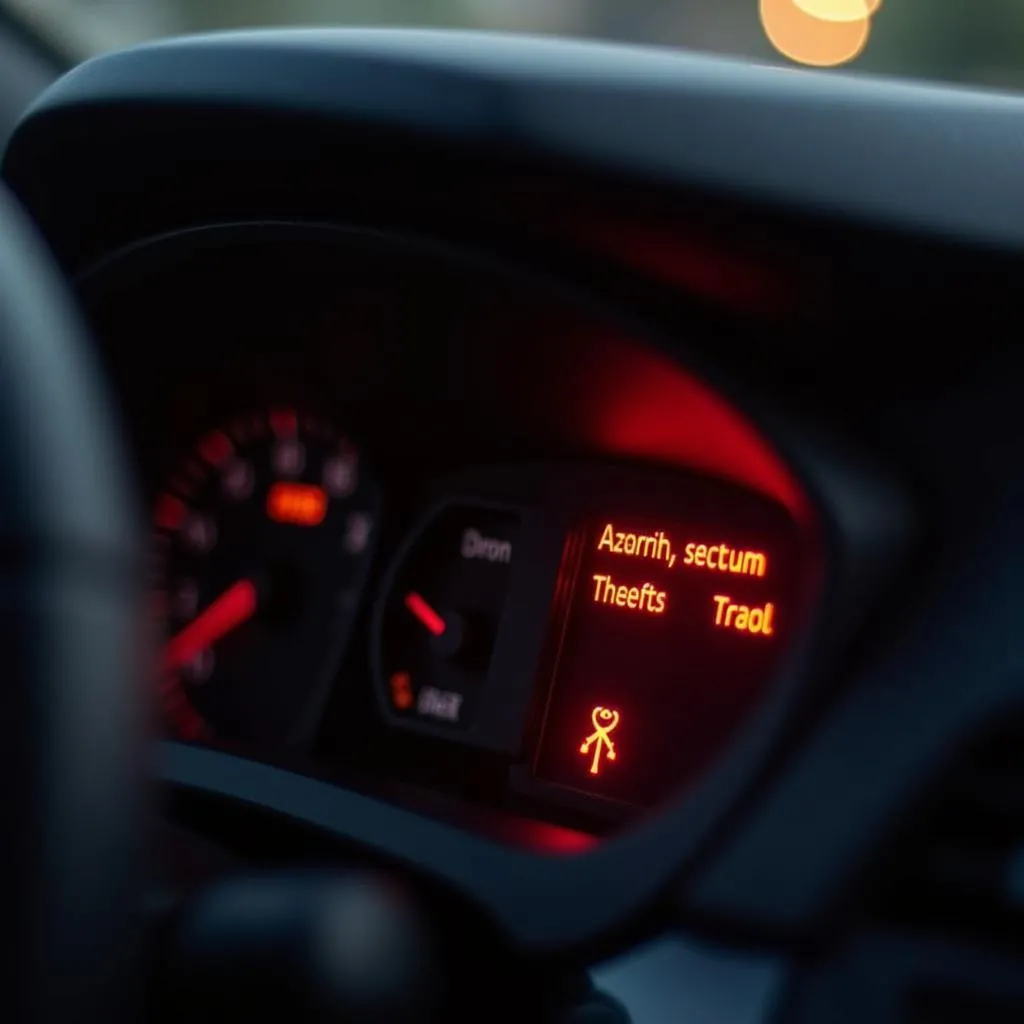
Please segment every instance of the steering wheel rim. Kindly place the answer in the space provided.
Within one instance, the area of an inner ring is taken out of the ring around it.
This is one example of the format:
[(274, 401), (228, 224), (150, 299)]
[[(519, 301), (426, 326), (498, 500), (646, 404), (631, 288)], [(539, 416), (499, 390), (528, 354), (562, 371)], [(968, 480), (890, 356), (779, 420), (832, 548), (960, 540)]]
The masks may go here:
[(0, 631), (7, 668), (0, 690), (0, 713), (9, 733), (0, 747), (0, 917), (6, 924), (8, 954), (0, 960), (0, 988), (5, 992), (5, 1018), (17, 1022), (116, 1020), (128, 1006), (141, 890), (145, 767), (141, 677), (146, 661), (137, 527), (123, 457), (84, 334), (58, 270), (7, 193), (0, 190)]

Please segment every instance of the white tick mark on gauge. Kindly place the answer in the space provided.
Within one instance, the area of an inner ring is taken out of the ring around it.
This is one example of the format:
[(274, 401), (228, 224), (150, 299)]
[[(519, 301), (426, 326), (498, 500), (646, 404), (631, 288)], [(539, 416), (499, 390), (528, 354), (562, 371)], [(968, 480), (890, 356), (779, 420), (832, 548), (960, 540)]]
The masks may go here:
[(354, 555), (362, 553), (368, 545), (373, 525), (373, 518), (365, 512), (353, 512), (347, 517), (344, 544), (346, 551)]
[(210, 551), (216, 543), (217, 535), (216, 525), (210, 517), (199, 515), (192, 515), (189, 520), (184, 531), (185, 541), (188, 547), (196, 553), (204, 554)]
[(347, 497), (355, 491), (357, 480), (357, 467), (355, 455), (346, 453), (327, 459), (324, 464), (323, 473), (323, 486), (328, 493), (335, 497)]
[(291, 439), (286, 439), (278, 442), (274, 447), (272, 453), (272, 463), (275, 473), (282, 477), (297, 477), (302, 473), (305, 467), (306, 457), (305, 447), (301, 442)]
[(252, 467), (248, 461), (237, 459), (231, 461), (227, 466), (222, 477), (222, 486), (223, 494), (230, 500), (238, 502), (247, 500), (253, 492), (254, 480), (254, 475)]

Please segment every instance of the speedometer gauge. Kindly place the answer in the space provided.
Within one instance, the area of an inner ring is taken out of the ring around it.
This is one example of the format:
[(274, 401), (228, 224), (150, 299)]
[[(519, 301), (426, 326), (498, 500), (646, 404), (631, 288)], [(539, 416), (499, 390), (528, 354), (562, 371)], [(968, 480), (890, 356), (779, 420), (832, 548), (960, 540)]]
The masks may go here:
[(156, 604), (166, 635), (161, 678), (161, 706), (170, 732), (183, 739), (236, 741), (265, 748), (283, 747), (300, 740), (314, 722), (346, 643), (371, 556), (379, 502), (378, 488), (362, 474), (358, 450), (326, 423), (287, 409), (241, 418), (203, 438), (155, 502)]

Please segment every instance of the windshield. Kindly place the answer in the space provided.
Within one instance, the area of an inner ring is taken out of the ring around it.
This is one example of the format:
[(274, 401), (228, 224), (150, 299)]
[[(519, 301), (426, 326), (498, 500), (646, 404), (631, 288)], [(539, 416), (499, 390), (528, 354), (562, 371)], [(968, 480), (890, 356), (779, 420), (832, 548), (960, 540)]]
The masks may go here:
[(738, 55), (758, 60), (826, 67), (845, 67), (918, 77), (958, 80), (990, 85), (1019, 86), (1024, 80), (1024, 0), (0, 0), (38, 32), (76, 58), (167, 35), (217, 29), (275, 25), (394, 25), (484, 29), (619, 40)]

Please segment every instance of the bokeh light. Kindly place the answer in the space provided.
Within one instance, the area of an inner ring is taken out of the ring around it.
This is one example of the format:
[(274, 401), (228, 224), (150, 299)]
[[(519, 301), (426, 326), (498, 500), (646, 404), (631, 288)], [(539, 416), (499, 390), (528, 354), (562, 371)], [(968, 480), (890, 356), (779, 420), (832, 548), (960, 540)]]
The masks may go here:
[[(759, 0), (760, 19), (768, 39), (781, 54), (798, 63), (818, 67), (832, 67), (847, 63), (857, 57), (864, 49), (870, 36), (871, 24), (869, 0)], [(831, 11), (831, 18), (809, 13), (809, 6), (823, 12)], [(853, 18), (837, 16), (841, 14), (855, 13), (858, 2), (861, 16)]]
[(882, 0), (793, 0), (795, 6), (815, 18), (823, 21), (840, 22), (859, 22), (874, 15), (881, 5)]

